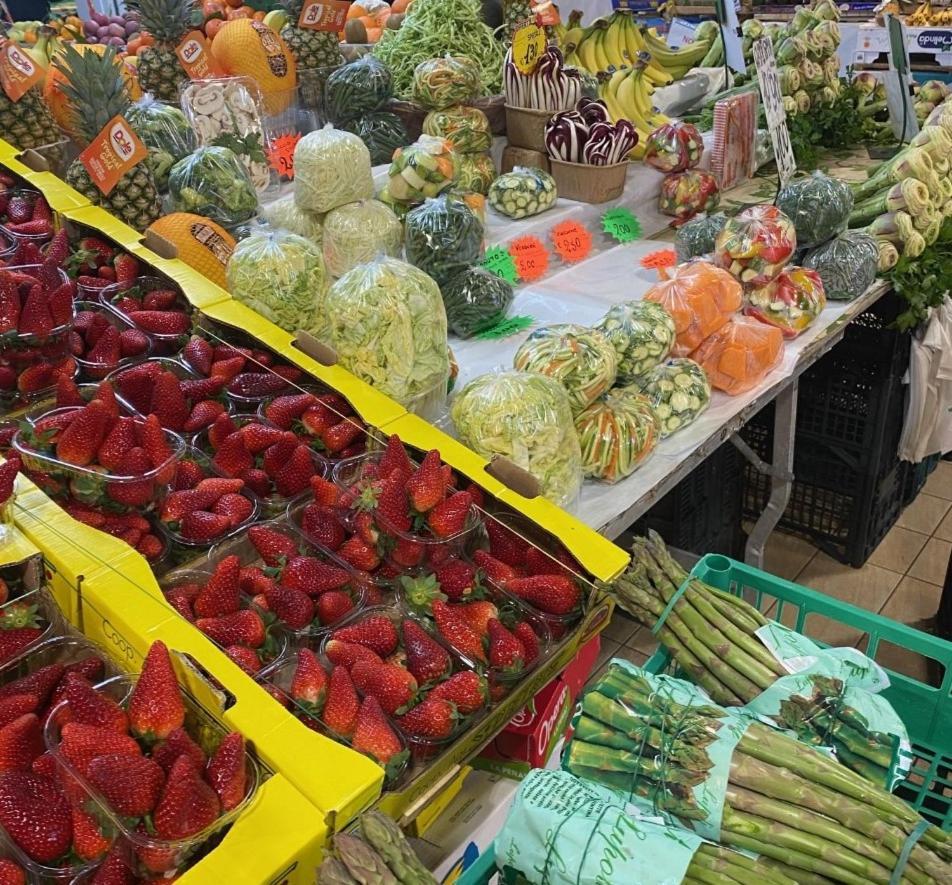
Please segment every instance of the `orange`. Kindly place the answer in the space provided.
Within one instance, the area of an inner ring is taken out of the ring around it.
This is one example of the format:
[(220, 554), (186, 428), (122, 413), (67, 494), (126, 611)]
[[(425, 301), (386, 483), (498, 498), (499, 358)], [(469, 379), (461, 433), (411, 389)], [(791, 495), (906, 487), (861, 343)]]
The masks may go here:
[(254, 10), (250, 7), (244, 5), (237, 8), (229, 8), (226, 13), (226, 19), (229, 21), (242, 18), (247, 19), (253, 19)]
[(391, 13), (391, 9), (388, 5), (384, 5), (373, 15), (377, 27), (384, 28)]
[(347, 12), (347, 19), (361, 18), (368, 15), (367, 9), (358, 2), (353, 2)]
[(214, 38), (224, 25), (225, 24), (225, 20), (221, 18), (213, 18), (206, 21), (204, 28), (204, 32), (209, 39)]
[(223, 17), (225, 13), (225, 4), (220, 0), (205, 0), (202, 4), (202, 14), (205, 19), (211, 18), (217, 16)]
[(262, 22), (244, 18), (237, 18), (229, 21), (220, 29), (211, 44), (212, 55), (225, 74), (232, 76), (247, 76), (257, 84), (263, 95), (267, 112), (272, 115), (282, 112), (288, 107), (294, 97), (297, 83), (295, 61), (287, 46), (278, 34)]
[(235, 246), (235, 240), (230, 234), (209, 218), (189, 213), (178, 213), (167, 214), (155, 221), (148, 229), (176, 246), (178, 258), (222, 288), (226, 287), (225, 268)]

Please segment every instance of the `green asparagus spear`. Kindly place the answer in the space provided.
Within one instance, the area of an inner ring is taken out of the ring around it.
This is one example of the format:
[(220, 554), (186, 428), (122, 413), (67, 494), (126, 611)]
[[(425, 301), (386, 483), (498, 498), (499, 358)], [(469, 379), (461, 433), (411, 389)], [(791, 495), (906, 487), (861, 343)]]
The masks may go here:
[(326, 857), (319, 868), (317, 878), (317, 885), (358, 885), (357, 881), (350, 874), (346, 866), (339, 860), (333, 857)]
[(353, 878), (361, 885), (399, 885), (397, 880), (390, 871), (383, 859), (372, 847), (359, 838), (345, 833), (337, 833), (333, 840), (334, 848), (339, 858)]
[(419, 859), (407, 841), (402, 831), (392, 819), (378, 811), (372, 811), (361, 816), (359, 820), (361, 832), (364, 838), (383, 858), (391, 871), (402, 885), (436, 885), (436, 880)]
[(776, 871), (786, 876), (794, 881), (799, 885), (834, 885), (833, 881), (820, 875), (789, 867), (775, 860), (769, 858), (761, 857), (758, 861), (765, 867)]
[(710, 855), (698, 850), (695, 854), (689, 867), (689, 872), (693, 873), (698, 869), (715, 874), (719, 874), (732, 881), (736, 882), (740, 885), (764, 885), (765, 877), (761, 874), (757, 874), (731, 862), (730, 855), (740, 855), (736, 852), (724, 852), (720, 855)]
[(685, 788), (693, 788), (705, 782), (708, 776), (706, 770), (692, 770), (660, 757), (649, 757), (639, 753), (632, 753), (583, 742), (579, 740), (573, 740), (569, 752), (569, 761), (572, 766), (580, 766), (618, 772), (629, 773), (633, 785), (643, 779), (665, 786), (679, 785)]
[(666, 789), (647, 781), (634, 782), (630, 774), (603, 770), (599, 768), (591, 768), (573, 763), (570, 749), (566, 764), (568, 769), (578, 777), (600, 783), (626, 797), (636, 796), (652, 804), (657, 812), (663, 812), (684, 820), (704, 820), (707, 814), (698, 807), (690, 794), (675, 785), (670, 785)]

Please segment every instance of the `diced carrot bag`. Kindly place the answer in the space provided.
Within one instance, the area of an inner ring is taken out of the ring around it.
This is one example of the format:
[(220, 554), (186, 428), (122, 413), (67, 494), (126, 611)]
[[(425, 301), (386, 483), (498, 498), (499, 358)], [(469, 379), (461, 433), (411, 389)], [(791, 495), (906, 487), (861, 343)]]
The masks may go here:
[(704, 368), (713, 387), (731, 395), (737, 395), (752, 389), (780, 362), (783, 352), (783, 334), (779, 329), (753, 319), (739, 316), (732, 319), (704, 341), (691, 357)]

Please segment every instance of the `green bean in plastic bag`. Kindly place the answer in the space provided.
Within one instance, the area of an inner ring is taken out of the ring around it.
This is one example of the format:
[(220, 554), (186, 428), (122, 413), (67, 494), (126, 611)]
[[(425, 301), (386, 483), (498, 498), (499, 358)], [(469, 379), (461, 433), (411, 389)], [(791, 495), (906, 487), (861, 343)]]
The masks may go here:
[(711, 396), (711, 386), (704, 369), (696, 362), (688, 358), (673, 358), (657, 366), (635, 381), (630, 389), (638, 391), (648, 397), (659, 419), (662, 439), (686, 427), (708, 408)]
[(581, 446), (583, 471), (586, 476), (611, 483), (617, 482), (633, 473), (653, 452), (660, 437), (660, 422), (648, 398), (628, 388), (616, 388), (601, 397), (576, 416), (575, 425)]
[(441, 287), (449, 327), (452, 332), (462, 338), (468, 338), (494, 325), (504, 318), (514, 298), (513, 285), (481, 267), (471, 266), (458, 273)]
[(479, 97), (481, 90), (481, 74), (478, 64), (468, 57), (447, 55), (441, 58), (430, 59), (419, 63), (413, 72), (412, 99), (426, 109), (439, 110)]
[(460, 190), (487, 195), (497, 176), (496, 167), (490, 155), (486, 153), (480, 154), (462, 154), (459, 159), (459, 172), (458, 185)]
[(409, 213), (405, 220), (405, 239), (406, 257), (409, 262), (430, 275), (440, 286), (468, 266), (479, 262), (483, 254), (484, 229), (482, 223), (462, 200), (445, 195), (426, 202)]
[(341, 123), (341, 128), (360, 137), (370, 151), (371, 161), (374, 166), (390, 163), (396, 150), (408, 143), (410, 139), (403, 121), (398, 115), (384, 111), (375, 111)]
[(581, 454), (568, 397), (564, 388), (556, 380), (540, 375), (515, 371), (485, 373), (470, 382), (454, 398), (451, 408), (451, 416), (458, 438), (475, 452), (488, 460), (494, 455), (505, 456), (537, 478), (545, 497), (562, 507), (570, 505), (577, 496), (582, 483)]
[(424, 134), (444, 138), (450, 141), (458, 154), (482, 153), (489, 150), (492, 144), (492, 134), (489, 120), (485, 113), (477, 108), (461, 105), (455, 105), (444, 109), (430, 111), (424, 120), (422, 130)]
[(399, 256), (403, 239), (403, 227), (391, 209), (380, 201), (368, 200), (342, 206), (330, 211), (325, 217), (323, 231), (323, 252), (328, 271), (335, 277), (339, 277), (358, 265), (371, 260), (380, 253), (395, 257)]
[(514, 357), (514, 369), (548, 375), (560, 382), (567, 390), (573, 413), (577, 414), (593, 402), (615, 384), (617, 372), (617, 352), (601, 331), (574, 324), (557, 324), (535, 329), (518, 349)]
[(324, 96), (326, 114), (335, 126), (366, 113), (375, 111), (383, 107), (393, 97), (392, 76), (386, 65), (372, 55), (366, 55), (353, 62), (342, 66), (331, 73), (326, 80)]
[(614, 346), (618, 355), (618, 383), (625, 384), (652, 368), (666, 358), (675, 341), (676, 331), (674, 320), (660, 304), (648, 301), (628, 301), (613, 306), (596, 326)]
[(439, 288), (433, 279), (422, 271), (398, 259), (381, 256), (346, 273), (331, 286), (326, 298), (327, 340), (335, 349), (343, 367), (413, 411), (419, 411), (421, 398), (429, 404), (445, 401), (449, 372), (446, 316)]
[(715, 213), (710, 215), (699, 215), (688, 221), (679, 228), (675, 236), (675, 249), (678, 260), (683, 262), (695, 257), (709, 255), (713, 253), (717, 236), (727, 221), (727, 216), (723, 213)]
[(258, 196), (245, 168), (236, 155), (226, 147), (208, 146), (199, 148), (175, 164), (169, 172), (169, 187), (171, 211), (192, 213), (206, 216), (226, 227), (232, 227), (251, 218), (258, 207)]
[(351, 133), (327, 126), (321, 129), (310, 132), (301, 138), (294, 151), (294, 193), (297, 204), (306, 211), (314, 213), (325, 213), (338, 206), (373, 197), (374, 185), (369, 151), (359, 137)]
[(777, 207), (791, 219), (796, 231), (796, 241), (799, 248), (811, 248), (824, 242), (845, 229), (854, 203), (853, 193), (848, 184), (817, 171), (813, 175), (791, 181), (779, 193), (776, 200)]

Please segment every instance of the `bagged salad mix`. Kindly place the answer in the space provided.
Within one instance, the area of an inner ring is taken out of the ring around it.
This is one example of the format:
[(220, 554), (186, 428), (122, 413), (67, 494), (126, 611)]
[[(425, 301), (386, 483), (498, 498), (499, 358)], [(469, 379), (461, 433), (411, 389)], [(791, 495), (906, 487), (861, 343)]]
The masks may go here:
[(651, 301), (628, 301), (613, 306), (595, 326), (614, 346), (618, 355), (617, 380), (619, 384), (626, 384), (649, 370), (667, 357), (675, 340), (676, 330), (673, 318), (661, 305)]
[(717, 208), (720, 197), (716, 179), (709, 173), (694, 168), (686, 171), (667, 175), (662, 182), (658, 205), (659, 211), (664, 214), (673, 216), (679, 221), (686, 221), (698, 213), (711, 211)]
[(702, 367), (692, 359), (682, 357), (670, 359), (658, 365), (636, 380), (633, 386), (648, 398), (660, 423), (660, 434), (662, 439), (692, 423), (709, 406), (711, 395), (711, 384)]
[(559, 382), (545, 376), (516, 371), (500, 371), (483, 374), (469, 383), (452, 399), (451, 416), (458, 438), (484, 459), (501, 454), (533, 475), (539, 482), (544, 496), (560, 506), (568, 506), (577, 496), (582, 482), (581, 453), (567, 393)]
[(519, 219), (539, 214), (552, 207), (557, 200), (557, 189), (555, 180), (551, 175), (538, 168), (516, 167), (511, 172), (501, 175), (493, 181), (488, 192), (488, 200), (493, 209), (510, 218)]
[(415, 204), (436, 196), (456, 183), (459, 173), (459, 158), (448, 140), (422, 134), (412, 145), (399, 148), (394, 152), (389, 172), (388, 191), (391, 198), (401, 202)]
[(575, 425), (581, 446), (583, 471), (586, 476), (610, 483), (616, 482), (632, 474), (653, 452), (660, 437), (660, 422), (648, 398), (629, 387), (613, 388), (576, 416)]
[(689, 123), (678, 121), (671, 121), (656, 128), (649, 134), (645, 144), (644, 162), (663, 173), (679, 173), (695, 167), (700, 162), (704, 149), (703, 139), (696, 127)]
[(497, 176), (496, 168), (491, 156), (487, 152), (477, 154), (464, 154), (459, 157), (459, 166), (458, 187), (461, 191), (477, 193), (486, 196), (489, 192), (491, 187)]
[(334, 277), (339, 277), (356, 266), (371, 260), (379, 253), (399, 258), (403, 237), (403, 227), (391, 209), (377, 200), (366, 200), (339, 206), (326, 214), (323, 225), (323, 252), (328, 271)]
[(484, 226), (463, 200), (451, 195), (441, 195), (425, 202), (408, 213), (405, 220), (405, 243), (407, 260), (431, 276), (440, 286), (468, 266), (480, 262), (483, 252)]
[(308, 212), (299, 207), (292, 192), (277, 199), (262, 207), (260, 219), (276, 228), (282, 228), (306, 238), (320, 246), (323, 238), (323, 222), (325, 216)]
[(777, 276), (792, 256), (797, 246), (797, 237), (793, 222), (775, 205), (762, 204), (749, 207), (728, 220), (716, 238), (713, 261), (716, 265), (728, 271), (744, 285), (763, 286)]
[(423, 122), (422, 130), (424, 134), (449, 140), (458, 154), (482, 153), (489, 150), (492, 144), (492, 134), (489, 120), (484, 112), (476, 108), (463, 105), (457, 105), (441, 110), (434, 110), (429, 112)]
[(149, 151), (147, 162), (159, 189), (163, 191), (167, 187), (170, 169), (180, 160), (189, 154), (195, 147), (195, 138), (186, 116), (178, 107), (155, 100), (149, 93), (126, 110), (125, 116)]

